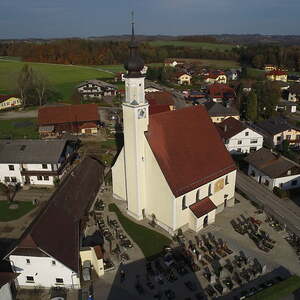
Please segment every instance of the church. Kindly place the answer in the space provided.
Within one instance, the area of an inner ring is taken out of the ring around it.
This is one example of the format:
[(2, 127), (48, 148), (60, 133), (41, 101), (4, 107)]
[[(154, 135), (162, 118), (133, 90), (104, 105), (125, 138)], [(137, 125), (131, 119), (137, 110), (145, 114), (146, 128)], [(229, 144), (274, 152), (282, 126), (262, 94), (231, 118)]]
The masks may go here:
[(113, 189), (113, 195), (115, 199), (126, 201), (128, 215), (139, 221), (145, 218), (154, 219), (156, 223), (171, 234), (175, 233), (179, 229), (185, 230), (190, 229), (197, 232), (207, 225), (213, 223), (217, 214), (223, 211), (224, 207), (230, 207), (234, 205), (234, 198), (236, 175), (236, 166), (224, 145), (205, 108), (201, 106), (188, 107), (177, 110), (158, 113), (149, 116), (149, 104), (145, 98), (143, 69), (144, 63), (138, 52), (138, 47), (134, 34), (133, 26), (130, 47), (130, 55), (125, 65), (127, 72), (125, 80), (125, 99), (122, 105), (123, 111), (124, 145), (112, 169)]

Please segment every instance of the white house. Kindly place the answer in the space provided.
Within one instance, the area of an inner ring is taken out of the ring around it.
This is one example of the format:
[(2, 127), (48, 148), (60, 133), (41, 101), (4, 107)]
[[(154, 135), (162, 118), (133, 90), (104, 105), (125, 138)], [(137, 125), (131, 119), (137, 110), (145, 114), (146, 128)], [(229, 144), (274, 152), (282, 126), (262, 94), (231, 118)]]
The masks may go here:
[(0, 140), (0, 182), (7, 184), (19, 184), (22, 186), (27, 184), (35, 185), (54, 186), (56, 178), (61, 179), (67, 171), (70, 162), (74, 159), (76, 147), (76, 142), (69, 141), (64, 139), (58, 140)]
[(85, 225), (84, 221), (103, 181), (103, 168), (99, 162), (92, 158), (86, 157), (82, 162), (60, 186), (52, 196), (44, 210), (22, 235), (16, 247), (7, 254), (6, 258), (11, 264), (13, 271), (19, 275), (16, 281), (19, 287), (49, 288), (52, 287), (80, 288), (80, 258), (81, 238), (82, 234), (81, 230)]
[(249, 163), (248, 171), (248, 175), (254, 178), (259, 183), (263, 184), (271, 190), (276, 187), (287, 190), (300, 187), (300, 166), (294, 162), (284, 157), (277, 154), (273, 153), (269, 150), (265, 148), (262, 148), (256, 152), (249, 154), (245, 160)]
[(140, 72), (143, 67), (143, 62), (137, 52), (137, 48), (133, 35), (130, 47), (130, 56), (124, 67), (129, 71), (125, 81), (126, 95), (123, 105), (124, 145), (112, 169), (113, 196), (126, 202), (128, 214), (137, 220), (145, 218), (154, 219), (156, 223), (170, 233), (174, 233), (180, 228), (198, 231), (208, 224), (214, 222), (216, 214), (221, 212), (227, 206), (233, 206), (236, 174), (236, 167), (218, 134), (204, 107), (200, 106), (187, 107), (182, 109), (149, 115), (149, 105), (145, 99), (144, 84), (144, 78)]
[(293, 102), (295, 102), (299, 101), (300, 97), (300, 84), (296, 84), (292, 85), (289, 89), (288, 97), (288, 101)]
[(13, 108), (17, 108), (21, 106), (22, 104), (22, 100), (18, 97), (11, 95), (0, 95), (0, 110), (10, 109)]
[(88, 80), (83, 82), (79, 85), (77, 87), (78, 92), (82, 95), (83, 99), (87, 100), (91, 98), (96, 98), (100, 99), (104, 96), (116, 96), (117, 94), (117, 87), (111, 84), (110, 84), (96, 79), (94, 80)]
[(181, 85), (191, 85), (191, 81), (192, 77), (190, 74), (183, 72), (178, 72), (180, 73), (176, 73), (176, 75), (177, 83)]
[(216, 124), (216, 126), (222, 139), (223, 140), (228, 151), (232, 154), (240, 154), (254, 152), (262, 148), (263, 146), (263, 136), (252, 129), (240, 121), (232, 117), (230, 117), (220, 123)]
[(227, 77), (225, 73), (221, 71), (211, 71), (213, 72), (209, 72), (206, 76), (205, 74), (204, 81), (206, 83), (210, 83), (212, 84), (217, 83), (226, 84), (227, 82)]

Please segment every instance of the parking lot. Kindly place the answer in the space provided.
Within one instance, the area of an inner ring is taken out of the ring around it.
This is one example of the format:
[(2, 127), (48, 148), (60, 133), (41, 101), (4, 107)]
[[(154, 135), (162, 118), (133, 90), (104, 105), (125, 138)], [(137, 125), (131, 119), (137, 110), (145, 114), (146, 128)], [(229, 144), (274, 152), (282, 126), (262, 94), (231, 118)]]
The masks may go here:
[[(217, 296), (221, 299), (238, 299), (243, 295), (250, 295), (287, 277), (292, 273), (300, 274), (300, 265), (298, 257), (293, 249), (284, 238), (287, 232), (275, 230), (265, 222), (266, 215), (254, 213), (257, 209), (251, 205), (249, 201), (237, 194), (237, 204), (232, 208), (228, 208), (216, 217), (216, 223), (209, 226), (197, 234), (191, 231), (184, 232), (183, 236), (173, 242), (170, 249), (168, 249), (152, 262), (146, 261), (137, 245), (133, 244), (133, 248), (121, 248), (121, 252), (126, 252), (129, 259), (121, 263), (120, 254), (113, 253), (108, 255), (114, 264), (114, 270), (107, 271), (104, 276), (93, 280), (93, 287), (95, 299), (210, 299)], [(263, 230), (273, 242), (273, 248), (266, 252), (258, 248), (252, 239), (235, 231), (230, 221), (241, 217), (241, 215), (246, 218), (252, 218), (262, 224), (258, 227)], [(109, 220), (117, 220), (116, 215), (104, 209), (103, 218), (106, 223), (108, 215)], [(112, 201), (110, 192), (106, 192), (102, 197), (106, 204)], [(115, 249), (118, 239), (114, 239), (111, 250)], [(109, 244), (106, 240), (105, 245), (108, 254), (109, 252)], [(120, 231), (126, 235), (120, 224), (117, 225)], [(142, 224), (147, 226), (147, 222), (142, 220)], [(114, 236), (114, 230), (110, 230)]]

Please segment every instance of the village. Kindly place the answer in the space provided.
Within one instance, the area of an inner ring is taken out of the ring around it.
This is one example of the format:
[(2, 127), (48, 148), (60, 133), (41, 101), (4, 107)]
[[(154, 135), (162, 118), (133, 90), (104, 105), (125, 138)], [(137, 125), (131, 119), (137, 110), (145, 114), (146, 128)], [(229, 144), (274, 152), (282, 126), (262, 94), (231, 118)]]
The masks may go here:
[(36, 119), (35, 138), (15, 138), (9, 133), (0, 140), (0, 188), (1, 192), (0, 233), (0, 298), (7, 299), (190, 299), (262, 299), (272, 288), (296, 280), (300, 273), (300, 131), (300, 77), (275, 65), (266, 65), (259, 71), (260, 81), (248, 74), (246, 67), (220, 68), (204, 65), (196, 59), (167, 58), (161, 66), (145, 65), (132, 29), (128, 60), (124, 65), (125, 72), (115, 72), (108, 81), (92, 78), (73, 87), (77, 103), (68, 104), (56, 103), (25, 108), (23, 94), (0, 95), (0, 123), (11, 115), (20, 121), (21, 128), (28, 126), (22, 122), (25, 115)]

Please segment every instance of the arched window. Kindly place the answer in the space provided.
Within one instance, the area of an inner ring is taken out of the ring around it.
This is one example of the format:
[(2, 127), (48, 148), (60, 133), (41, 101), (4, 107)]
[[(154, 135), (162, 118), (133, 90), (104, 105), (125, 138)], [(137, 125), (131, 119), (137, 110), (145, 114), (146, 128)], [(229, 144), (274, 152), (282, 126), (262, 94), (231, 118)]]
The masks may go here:
[(187, 208), (186, 203), (186, 196), (183, 196), (182, 201), (182, 210), (183, 210)]
[(208, 196), (211, 196), (212, 195), (211, 188), (211, 184), (209, 184), (208, 191)]
[(228, 178), (228, 174), (225, 178), (225, 183), (226, 185), (229, 184)]

